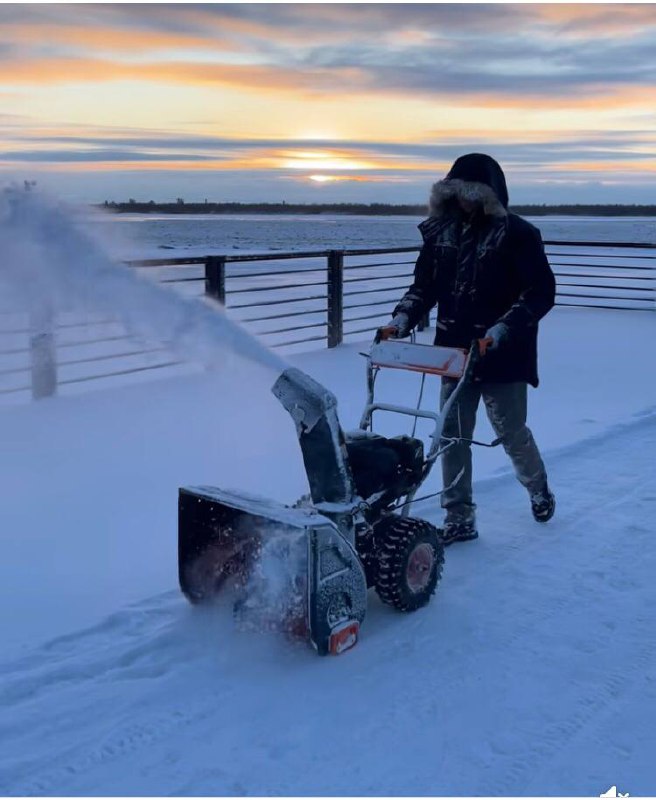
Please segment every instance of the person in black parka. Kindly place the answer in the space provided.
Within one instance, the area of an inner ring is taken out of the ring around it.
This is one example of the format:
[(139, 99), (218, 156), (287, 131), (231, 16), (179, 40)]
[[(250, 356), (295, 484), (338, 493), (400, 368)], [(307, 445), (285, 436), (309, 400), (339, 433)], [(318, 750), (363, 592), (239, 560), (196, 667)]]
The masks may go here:
[[(513, 463), (519, 480), (528, 490), (535, 520), (546, 521), (553, 516), (556, 501), (548, 486), (545, 468), (530, 430), (526, 427), (527, 385), (538, 386), (537, 353), (538, 321), (554, 306), (555, 282), (538, 229), (517, 215), (508, 212), (508, 193), (504, 174), (499, 164), (488, 155), (474, 153), (458, 157), (445, 179), (433, 184), (428, 218), (418, 226), (424, 240), (415, 268), (413, 283), (394, 310), (392, 320), (378, 332), (383, 338), (407, 336), (419, 321), (437, 304), (438, 313), (435, 344), (468, 349), (474, 339), (488, 339), (488, 349), (477, 367), (475, 381), (462, 392), (457, 406), (449, 416), (442, 435), (447, 438), (472, 439), (479, 400), (483, 398), (490, 421)], [(475, 507), (472, 497), (471, 447), (463, 442), (449, 448), (442, 457), (444, 488), (442, 504), (446, 511), (443, 535), (445, 544), (477, 538)], [(441, 393), (442, 407), (455, 387), (456, 380), (443, 377)]]

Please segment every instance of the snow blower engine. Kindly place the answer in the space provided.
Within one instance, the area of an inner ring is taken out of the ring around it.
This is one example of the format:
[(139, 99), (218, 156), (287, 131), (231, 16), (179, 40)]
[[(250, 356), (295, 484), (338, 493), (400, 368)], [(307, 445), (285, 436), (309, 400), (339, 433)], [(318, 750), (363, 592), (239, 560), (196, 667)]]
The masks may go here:
[[(338, 421), (336, 396), (301, 371), (292, 367), (281, 373), (271, 390), (294, 420), (310, 488), (310, 497), (291, 507), (239, 493), (204, 486), (179, 489), (179, 582), (184, 595), (193, 603), (210, 603), (224, 584), (231, 582), (236, 591), (235, 612), (239, 615), (255, 613), (274, 621), (275, 629), (309, 640), (320, 654), (339, 653), (356, 644), (367, 607), (367, 589), (373, 586), (383, 602), (407, 613), (428, 604), (441, 575), (444, 556), (438, 529), (427, 521), (409, 516), (410, 505), (439, 455), (459, 440), (442, 439), (443, 422), (457, 399), (460, 388), (470, 380), (478, 351), (476, 342), (468, 351), (391, 340), (374, 343), (367, 357), (367, 399), (359, 430), (345, 435)], [(377, 373), (384, 368), (411, 370), (426, 374), (459, 378), (458, 384), (441, 413), (375, 402), (374, 391)], [(413, 436), (384, 437), (372, 431), (372, 417), (378, 410), (430, 420), (434, 425), (426, 453), (423, 441)]]

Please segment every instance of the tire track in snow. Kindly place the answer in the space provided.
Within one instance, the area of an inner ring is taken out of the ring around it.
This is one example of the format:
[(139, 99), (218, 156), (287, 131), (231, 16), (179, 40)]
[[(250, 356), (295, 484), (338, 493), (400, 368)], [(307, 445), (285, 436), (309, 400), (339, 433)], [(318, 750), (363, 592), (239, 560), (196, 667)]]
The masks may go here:
[[(168, 592), (148, 599), (112, 615), (97, 626), (58, 638), (38, 648), (34, 653), (2, 666), (0, 673), (3, 685), (0, 697), (4, 711), (0, 737), (8, 743), (30, 738), (32, 730), (41, 731), (46, 742), (45, 754), (35, 756), (30, 747), (22, 748), (13, 763), (4, 753), (0, 755), (0, 794), (23, 795), (58, 794), (60, 786), (88, 771), (167, 738), (176, 730), (214, 712), (214, 701), (223, 693), (217, 689), (204, 693), (202, 701), (191, 702), (189, 698), (176, 698), (171, 708), (163, 712), (157, 702), (134, 722), (133, 715), (139, 713), (143, 686), (155, 686), (187, 665), (212, 661), (215, 651), (208, 645), (230, 622), (219, 608), (191, 609), (177, 592)], [(112, 702), (114, 690), (133, 686), (133, 701)], [(69, 743), (72, 731), (78, 744), (61, 752), (60, 740)]]
[(115, 732), (104, 738), (101, 744), (93, 745), (63, 764), (50, 768), (46, 772), (31, 779), (23, 779), (19, 773), (29, 773), (33, 766), (26, 764), (18, 772), (13, 781), (11, 774), (0, 786), (3, 795), (12, 796), (39, 796), (60, 793), (60, 787), (94, 769), (133, 754), (139, 750), (167, 739), (182, 727), (189, 726), (213, 715), (215, 710), (212, 704), (204, 704), (204, 710), (184, 704), (165, 713), (153, 714), (144, 721), (128, 723)]
[[(540, 739), (529, 743), (528, 750), (514, 756), (501, 772), (505, 776), (500, 780), (498, 764), (493, 770), (496, 775), (494, 780), (495, 792), (502, 795), (517, 795), (524, 790), (527, 780), (568, 746), (571, 740), (576, 736), (610, 705), (620, 702), (623, 696), (656, 662), (656, 640), (653, 634), (653, 616), (643, 612), (642, 617), (634, 618), (630, 641), (624, 640), (623, 645), (631, 655), (599, 685), (584, 687), (567, 717), (550, 724), (540, 732)], [(554, 602), (554, 608), (533, 616), (516, 629), (512, 642), (516, 643), (524, 638), (532, 629), (543, 627), (544, 623), (566, 613), (572, 602), (572, 597), (566, 597)], [(634, 555), (636, 543), (627, 538), (620, 545), (617, 541), (595, 553), (594, 564), (601, 562)], [(607, 627), (604, 634), (587, 640), (587, 653), (591, 658), (602, 655), (610, 648), (616, 647), (616, 630)], [(643, 551), (642, 566), (651, 565), (656, 572), (656, 560), (653, 550), (650, 554)], [(597, 512), (601, 516), (614, 506), (620, 507), (632, 499), (628, 498), (618, 503), (605, 503)], [(647, 486), (645, 482), (636, 489), (635, 495)], [(589, 514), (587, 521), (593, 520), (597, 514)]]
[[(540, 734), (539, 742), (509, 759), (502, 752), (496, 751), (496, 762), (483, 771), (481, 785), (486, 792), (493, 785), (495, 794), (515, 795), (521, 794), (528, 776), (538, 770), (567, 746), (570, 741), (611, 704), (617, 702), (656, 660), (656, 640), (653, 634), (653, 622), (651, 614), (643, 613), (642, 618), (633, 618), (631, 661), (614, 670), (601, 684), (591, 688), (585, 687), (567, 718), (548, 725)], [(652, 419), (627, 426), (644, 434), (641, 449), (635, 460), (645, 462), (647, 478), (636, 483), (632, 478), (636, 471), (628, 473), (620, 498), (610, 494), (605, 501), (586, 500), (571, 510), (572, 520), (557, 529), (554, 544), (561, 543), (564, 537), (583, 529), (590, 533), (596, 520), (604, 521), (612, 510), (618, 510), (625, 506), (635, 509), (644, 495), (645, 518), (649, 518), (648, 501), (655, 499), (650, 493), (656, 487), (649, 454), (656, 450), (656, 426)], [(642, 565), (656, 563), (652, 537), (646, 527), (637, 526), (647, 547), (641, 549), (631, 530), (628, 535), (602, 540), (594, 539), (590, 547), (574, 547), (567, 551), (565, 564), (569, 574), (580, 575), (583, 568), (591, 569), (595, 564), (627, 564), (630, 575), (636, 548), (640, 549)], [(502, 636), (494, 639), (498, 649), (505, 650), (521, 643), (535, 630), (544, 629), (545, 624), (566, 614), (573, 601), (571, 594), (545, 598), (545, 604), (528, 614), (510, 636)], [(580, 459), (563, 455), (558, 461), (575, 472), (580, 470), (580, 462), (595, 462), (598, 449), (607, 442), (608, 436), (588, 447)], [(591, 656), (603, 653), (615, 646), (616, 630), (608, 628), (587, 643)], [(528, 547), (525, 535), (519, 534), (507, 543), (512, 550), (532, 551), (545, 546), (545, 538), (533, 539)], [(623, 430), (614, 441), (614, 450), (622, 452), (626, 461), (632, 460), (631, 444), (622, 440), (627, 431)], [(619, 463), (607, 458), (607, 472), (614, 472)], [(505, 546), (495, 562), (507, 561), (508, 551)], [(581, 598), (591, 608), (590, 598)], [(598, 477), (603, 480), (609, 477), (602, 472)], [(523, 587), (513, 586), (513, 590), (521, 592)], [(470, 576), (469, 583), (474, 582), (478, 576)], [(498, 760), (504, 760), (502, 768)]]
[[(628, 430), (624, 429), (615, 437), (605, 437), (586, 448), (580, 459), (568, 454), (557, 458), (562, 471), (560, 481), (574, 487), (582, 466), (595, 465), (597, 478), (604, 482), (622, 462), (607, 456), (605, 472), (598, 469), (599, 450), (610, 441), (613, 445), (610, 456), (622, 454), (624, 462), (643, 461), (647, 478), (635, 483), (635, 469), (628, 472), (618, 498), (612, 491), (604, 494), (605, 500), (600, 503), (593, 496), (568, 508), (569, 521), (556, 527), (531, 525), (542, 534), (535, 537), (521, 530), (500, 540), (501, 547), (488, 550), (485, 561), (486, 575), (514, 560), (516, 551), (529, 566), (532, 562), (530, 555), (567, 546), (562, 565), (572, 577), (582, 576), (595, 565), (613, 564), (619, 561), (631, 565), (639, 544), (633, 536), (594, 538), (594, 520), (604, 521), (613, 510), (634, 506), (643, 494), (646, 507), (652, 497), (648, 495), (655, 488), (650, 454), (656, 450), (656, 425), (654, 419), (628, 425), (629, 432), (641, 432), (641, 448), (637, 454), (624, 439)], [(568, 741), (620, 694), (626, 692), (656, 654), (651, 617), (646, 614), (641, 621), (634, 620), (635, 654), (630, 668), (623, 666), (612, 673), (602, 685), (590, 691), (586, 686), (569, 717), (545, 728), (543, 742), (535, 749), (511, 758), (491, 742), (492, 763), (481, 764), (481, 779), (468, 791), (488, 794), (492, 785), (496, 794), (519, 795), (527, 775), (534, 772), (566, 746)], [(589, 599), (568, 593), (558, 596), (549, 593), (532, 609), (521, 608), (522, 622), (510, 631), (495, 629), (494, 649), (500, 654), (514, 650), (537, 630), (566, 615), (572, 604), (581, 603), (595, 613)], [(475, 593), (481, 577), (479, 571), (457, 575), (457, 586), (442, 586), (440, 591), (466, 595)], [(456, 696), (469, 681), (461, 663), (453, 670), (447, 668), (442, 678)], [(592, 654), (603, 653), (615, 644), (615, 630), (606, 629), (586, 643)], [(526, 590), (536, 592), (530, 575), (522, 575), (522, 585), (512, 584), (511, 593), (522, 595)], [(652, 537), (646, 527), (641, 530), (646, 547), (640, 552), (652, 562), (654, 558)], [(593, 532), (591, 547), (582, 546), (581, 537), (569, 547), (568, 539), (583, 530), (588, 535)], [(496, 607), (490, 618), (491, 625), (495, 623), (495, 614), (513, 620), (513, 615)], [(496, 478), (491, 486), (478, 493), (483, 499), (494, 491), (500, 481)], [(465, 559), (472, 545), (464, 545), (458, 551)], [(422, 620), (414, 629), (419, 636), (424, 635)], [(496, 510), (492, 517), (500, 517), (506, 513)], [(649, 518), (649, 509), (645, 508), (645, 518)], [(559, 510), (562, 518), (563, 506), (562, 501)], [(444, 644), (436, 641), (435, 649)], [(487, 612), (482, 606), (481, 616)]]
[[(132, 669), (148, 651), (156, 639), (165, 639), (174, 620), (179, 617), (183, 604), (176, 592), (168, 592), (117, 612), (93, 627), (60, 637), (44, 644), (34, 652), (15, 661), (0, 665), (0, 679), (7, 682), (0, 690), (0, 702), (4, 707), (26, 700), (35, 700), (54, 685), (100, 680), (109, 673)], [(126, 649), (118, 661), (107, 661), (107, 655), (113, 656), (118, 644)]]

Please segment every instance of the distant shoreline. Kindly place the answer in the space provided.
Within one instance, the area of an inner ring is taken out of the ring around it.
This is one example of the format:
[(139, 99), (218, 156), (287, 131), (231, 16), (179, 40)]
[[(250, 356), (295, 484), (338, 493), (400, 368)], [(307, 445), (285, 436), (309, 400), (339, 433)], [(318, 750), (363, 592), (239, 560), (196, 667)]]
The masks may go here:
[[(131, 200), (127, 202), (118, 202), (108, 201), (95, 207), (115, 213), (188, 215), (209, 214), (233, 214), (310, 215), (333, 214), (377, 216), (409, 216), (420, 217), (427, 215), (426, 205), (409, 205), (338, 203), (332, 204), (270, 203), (239, 203), (191, 202), (157, 203), (153, 201), (144, 202)], [(582, 205), (528, 205), (510, 206), (511, 211), (523, 216), (577, 216), (614, 217), (656, 217), (656, 205), (622, 205), (618, 204)]]

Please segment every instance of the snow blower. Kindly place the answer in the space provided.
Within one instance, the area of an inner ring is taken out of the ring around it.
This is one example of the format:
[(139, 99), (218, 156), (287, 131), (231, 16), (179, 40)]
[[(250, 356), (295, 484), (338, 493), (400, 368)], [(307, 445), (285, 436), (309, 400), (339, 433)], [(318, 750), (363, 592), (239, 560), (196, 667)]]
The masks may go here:
[[(427, 605), (441, 576), (444, 557), (439, 530), (429, 522), (409, 516), (410, 507), (439, 455), (458, 441), (442, 439), (443, 423), (463, 387), (471, 378), (480, 347), (475, 341), (470, 351), (389, 340), (373, 344), (367, 357), (367, 400), (358, 430), (345, 435), (338, 421), (336, 396), (301, 371), (290, 367), (280, 374), (271, 390), (294, 420), (310, 489), (310, 497), (290, 507), (240, 493), (202, 486), (179, 489), (179, 580), (182, 591), (193, 604), (211, 601), (225, 582), (232, 580), (237, 590), (236, 611), (241, 612), (254, 602), (249, 589), (262, 554), (273, 544), (288, 568), (271, 577), (276, 603), (271, 603), (272, 591), (265, 591), (266, 599), (260, 612), (276, 619), (277, 628), (310, 641), (319, 654), (339, 653), (356, 644), (366, 612), (368, 588), (373, 587), (383, 602), (407, 613)], [(373, 390), (380, 369), (411, 370), (426, 375), (449, 376), (460, 380), (441, 413), (376, 402)], [(388, 438), (372, 432), (374, 412), (389, 412), (432, 421), (431, 443), (425, 452), (423, 440), (405, 435)]]

